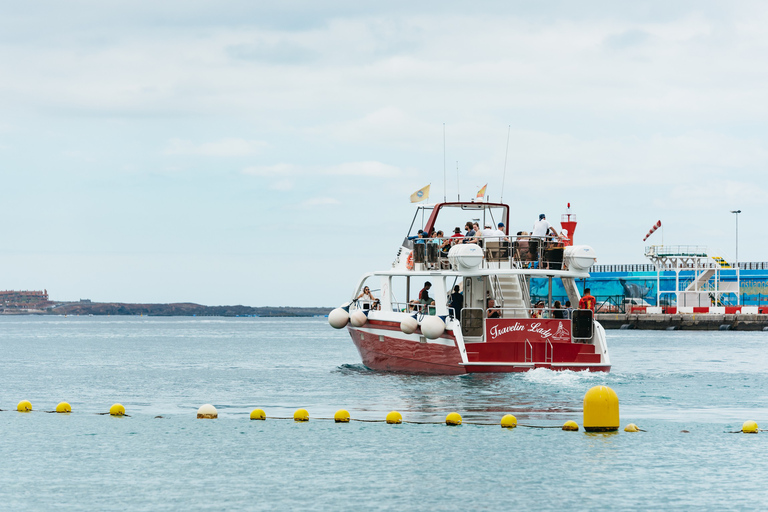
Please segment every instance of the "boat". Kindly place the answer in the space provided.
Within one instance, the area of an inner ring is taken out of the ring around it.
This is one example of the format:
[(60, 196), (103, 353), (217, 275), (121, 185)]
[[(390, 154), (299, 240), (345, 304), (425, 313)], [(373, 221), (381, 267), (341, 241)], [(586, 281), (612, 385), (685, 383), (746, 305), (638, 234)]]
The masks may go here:
[[(328, 321), (336, 329), (347, 328), (365, 366), (373, 370), (433, 374), (450, 374), (528, 371), (537, 368), (560, 370), (609, 372), (611, 367), (604, 328), (595, 319), (592, 309), (567, 309), (552, 302), (552, 290), (555, 282), (564, 289), (571, 304), (578, 306), (581, 296), (577, 282), (589, 277), (589, 269), (596, 261), (595, 251), (587, 245), (574, 245), (575, 216), (569, 212), (562, 217), (560, 236), (534, 237), (524, 232), (509, 234), (509, 206), (503, 203), (455, 201), (418, 206), (409, 230), (390, 269), (366, 273), (359, 280), (349, 301), (329, 312)], [(481, 226), (498, 227), (495, 231), (484, 231), (484, 236), (424, 238), (413, 232), (421, 224), (425, 233), (432, 233), (439, 226), (463, 226), (466, 220), (476, 220)], [(530, 290), (543, 286), (549, 291), (544, 301), (532, 300)]]

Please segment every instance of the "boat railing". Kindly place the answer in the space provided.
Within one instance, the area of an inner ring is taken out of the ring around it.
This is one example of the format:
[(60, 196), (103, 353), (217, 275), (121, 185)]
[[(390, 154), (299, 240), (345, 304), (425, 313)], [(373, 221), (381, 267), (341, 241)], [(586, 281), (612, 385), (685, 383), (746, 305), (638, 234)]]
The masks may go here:
[[(417, 300), (413, 300), (409, 302), (392, 302), (391, 304), (393, 312), (399, 312), (423, 315), (436, 315), (436, 308), (435, 304), (424, 304)], [(448, 317), (455, 318), (455, 311), (453, 307), (448, 307)]]
[(448, 253), (454, 245), (470, 242), (478, 244), (483, 248), (484, 256), (483, 267), (488, 268), (495, 268), (504, 263), (516, 268), (545, 269), (559, 270), (566, 269), (563, 259), (564, 251), (568, 241), (557, 237), (534, 237), (527, 235), (513, 235), (504, 237), (440, 238), (426, 238), (413, 241), (413, 264), (421, 264), (426, 269), (432, 270), (449, 269)]

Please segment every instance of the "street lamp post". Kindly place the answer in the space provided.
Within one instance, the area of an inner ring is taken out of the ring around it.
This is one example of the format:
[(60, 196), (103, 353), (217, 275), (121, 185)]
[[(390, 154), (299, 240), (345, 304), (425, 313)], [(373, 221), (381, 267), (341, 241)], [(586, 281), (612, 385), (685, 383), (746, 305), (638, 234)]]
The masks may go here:
[(737, 306), (741, 305), (740, 296), (740, 271), (738, 253), (739, 244), (738, 241), (738, 217), (742, 210), (735, 210), (730, 212), (736, 215), (736, 266), (737, 288)]

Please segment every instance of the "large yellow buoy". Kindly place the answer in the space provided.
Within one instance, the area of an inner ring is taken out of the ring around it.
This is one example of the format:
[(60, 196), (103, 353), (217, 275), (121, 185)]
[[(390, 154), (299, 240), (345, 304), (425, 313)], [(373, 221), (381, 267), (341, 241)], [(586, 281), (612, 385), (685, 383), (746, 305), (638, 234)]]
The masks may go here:
[(32, 410), (32, 403), (26, 400), (23, 400), (18, 403), (17, 407), (17, 411), (20, 412), (31, 412)]
[(501, 423), (501, 427), (504, 428), (516, 428), (517, 424), (516, 416), (509, 414), (502, 416)]
[(334, 416), (334, 421), (337, 423), (346, 423), (350, 422), (350, 414), (347, 410), (341, 409), (336, 412)]
[(124, 406), (120, 403), (116, 403), (111, 406), (109, 410), (109, 414), (112, 416), (124, 416), (126, 411)]
[(462, 418), (459, 413), (454, 412), (450, 412), (446, 417), (445, 421), (446, 425), (461, 425), (462, 423)]
[(251, 411), (250, 416), (250, 420), (264, 420), (266, 419), (266, 415), (264, 410), (258, 408)]
[(69, 403), (65, 402), (60, 402), (56, 407), (55, 411), (58, 413), (71, 413), (71, 407)]
[(218, 415), (216, 408), (210, 404), (204, 404), (198, 409), (197, 414), (197, 419), (217, 419)]
[(397, 411), (392, 411), (387, 414), (386, 419), (386, 423), (389, 424), (401, 424), (402, 422), (402, 415)]
[(742, 429), (742, 433), (758, 433), (759, 431), (758, 424), (754, 421), (747, 421), (743, 423)]
[(299, 409), (295, 411), (294, 416), (294, 421), (301, 422), (309, 421), (309, 414), (307, 410), (305, 409)]
[(572, 420), (568, 420), (563, 424), (562, 429), (562, 430), (567, 431), (577, 431), (579, 430), (579, 426), (576, 422)]
[(619, 416), (619, 401), (615, 392), (610, 388), (606, 386), (595, 386), (585, 393), (583, 404), (583, 425), (586, 432), (604, 432), (617, 431), (620, 425)]

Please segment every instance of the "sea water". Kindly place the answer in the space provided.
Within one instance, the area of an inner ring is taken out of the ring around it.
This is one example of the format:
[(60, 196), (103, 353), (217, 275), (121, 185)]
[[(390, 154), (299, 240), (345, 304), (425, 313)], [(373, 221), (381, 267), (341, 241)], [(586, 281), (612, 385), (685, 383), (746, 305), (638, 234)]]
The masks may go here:
[[(768, 504), (764, 473), (768, 463), (768, 432), (752, 435), (736, 433), (746, 419), (768, 428), (768, 332), (727, 332), (607, 331), (613, 368), (610, 374), (540, 370), (517, 374), (424, 376), (373, 372), (364, 367), (346, 331), (331, 330), (325, 319), (88, 317), (16, 317), (0, 317), (0, 508), (4, 510), (329, 510), (678, 509), (764, 509)], [(619, 395), (622, 427), (632, 421), (647, 432), (602, 434), (521, 427), (508, 431), (497, 426), (503, 414), (514, 414), (521, 425), (558, 427), (569, 418), (581, 424), (582, 397), (590, 387), (602, 384), (612, 387)], [(382, 420), (391, 409), (401, 412), (405, 420), (440, 423), (450, 411), (460, 412), (466, 424), (456, 427), (434, 424), (335, 423), (324, 419), (343, 407), (357, 420)], [(307, 408), (312, 418), (307, 424), (277, 419), (249, 421), (249, 412), (259, 406), (271, 417), (291, 417), (296, 408)], [(198, 406), (213, 403), (219, 411), (218, 420), (196, 420)], [(115, 402), (124, 404), (130, 417), (117, 418), (102, 414)], [(72, 404), (72, 414), (49, 414), (61, 400)], [(15, 413), (17, 402), (30, 399), (34, 412)]]

